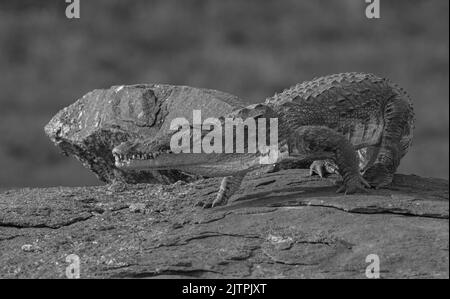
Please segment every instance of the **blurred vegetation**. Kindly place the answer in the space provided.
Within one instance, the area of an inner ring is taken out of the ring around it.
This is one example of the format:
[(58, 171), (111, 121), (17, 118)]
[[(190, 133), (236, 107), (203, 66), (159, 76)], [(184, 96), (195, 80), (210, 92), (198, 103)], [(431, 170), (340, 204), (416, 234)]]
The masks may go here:
[(417, 116), (416, 134), (413, 148), (404, 160), (400, 172), (448, 178), (449, 141), (449, 2), (445, 0), (411, 0), (381, 1), (381, 20), (369, 20), (365, 18), (365, 0), (264, 0), (165, 0), (157, 1), (81, 0), (81, 19), (65, 19), (65, 2), (61, 0), (1, 0), (0, 5), (0, 187), (99, 184), (98, 180), (75, 159), (62, 156), (44, 134), (43, 127), (58, 110), (70, 104), (87, 92), (96, 88), (106, 88), (112, 85), (155, 82), (196, 86), (223, 90), (255, 102), (296, 83), (318, 76), (337, 72), (358, 71), (370, 72), (390, 78), (406, 89), (413, 99)]

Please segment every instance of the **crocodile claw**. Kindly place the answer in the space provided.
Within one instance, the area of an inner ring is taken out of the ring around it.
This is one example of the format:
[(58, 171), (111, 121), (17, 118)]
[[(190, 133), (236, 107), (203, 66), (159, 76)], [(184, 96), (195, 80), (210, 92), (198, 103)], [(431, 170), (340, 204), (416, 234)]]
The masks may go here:
[(194, 205), (205, 209), (213, 207), (212, 206), (212, 200), (201, 200), (199, 201)]
[(393, 179), (393, 174), (389, 172), (385, 165), (378, 163), (376, 163), (366, 170), (363, 176), (370, 184), (373, 188), (378, 189), (385, 187), (391, 184)]
[(194, 205), (200, 207), (204, 209), (207, 209), (212, 208), (216, 206), (218, 206), (218, 204), (215, 204), (215, 199), (211, 197), (212, 198), (203, 199), (198, 201), (198, 202)]
[(350, 179), (349, 181), (345, 182), (343, 182), (336, 192), (337, 193), (353, 194), (354, 193), (368, 193), (368, 190), (365, 188), (371, 188), (371, 186), (362, 176), (358, 176), (358, 177)]
[(219, 193), (214, 201), (213, 200), (212, 207), (223, 206), (227, 204), (228, 202), (228, 198), (223, 194), (221, 194)]
[(218, 193), (215, 198), (211, 197), (201, 200), (196, 203), (196, 205), (205, 209), (217, 207), (226, 205), (228, 202), (228, 198), (222, 193)]

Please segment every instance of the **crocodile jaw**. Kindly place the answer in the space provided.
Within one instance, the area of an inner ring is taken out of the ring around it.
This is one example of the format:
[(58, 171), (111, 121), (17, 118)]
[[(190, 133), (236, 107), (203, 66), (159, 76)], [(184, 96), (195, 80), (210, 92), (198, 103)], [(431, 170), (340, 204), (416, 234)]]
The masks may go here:
[(195, 164), (195, 161), (193, 161), (193, 154), (169, 154), (163, 153), (161, 154), (139, 155), (125, 156), (121, 156), (115, 155), (115, 166), (120, 169), (125, 170), (149, 170), (168, 169), (172, 169), (177, 168), (174, 166), (185, 166)]
[(187, 171), (191, 169), (194, 172), (200, 168), (217, 168), (219, 169), (227, 165), (233, 165), (235, 169), (238, 163), (242, 170), (253, 167), (257, 162), (259, 158), (256, 154), (219, 154), (211, 153), (207, 154), (203, 153), (180, 153), (176, 154), (170, 153), (161, 153), (156, 155), (154, 154), (149, 155), (135, 155), (131, 157), (127, 157), (115, 155), (115, 166), (121, 170), (130, 171), (160, 170), (169, 169), (182, 169)]

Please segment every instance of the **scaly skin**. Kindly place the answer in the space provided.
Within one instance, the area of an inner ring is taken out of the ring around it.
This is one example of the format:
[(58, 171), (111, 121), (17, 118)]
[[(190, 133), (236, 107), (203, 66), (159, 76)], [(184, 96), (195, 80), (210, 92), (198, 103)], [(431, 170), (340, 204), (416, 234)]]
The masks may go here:
[[(337, 192), (352, 193), (362, 191), (371, 186), (377, 188), (384, 187), (390, 184), (401, 159), (406, 153), (411, 144), (414, 116), (411, 102), (404, 91), (389, 81), (371, 74), (355, 73), (344, 73), (319, 78), (299, 84), (268, 99), (262, 104), (251, 105), (237, 110), (226, 116), (232, 118), (278, 118), (278, 163), (291, 159), (298, 160), (326, 160), (342, 177), (342, 185)], [(125, 170), (177, 169), (209, 177), (224, 176), (218, 195), (213, 202), (205, 203), (205, 207), (224, 205), (239, 186), (246, 173), (262, 165), (258, 162), (263, 153), (191, 154), (187, 153), (173, 154), (169, 148), (172, 133), (155, 141), (137, 141), (133, 144), (122, 144), (113, 150), (117, 167)], [(313, 172), (318, 168), (313, 164)], [(202, 132), (203, 138), (208, 132)], [(320, 161), (314, 164), (324, 165)]]

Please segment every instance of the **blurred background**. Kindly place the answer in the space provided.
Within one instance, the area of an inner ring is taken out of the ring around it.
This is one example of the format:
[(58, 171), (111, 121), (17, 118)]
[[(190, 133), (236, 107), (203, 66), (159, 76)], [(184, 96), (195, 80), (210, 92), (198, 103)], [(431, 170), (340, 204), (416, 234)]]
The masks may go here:
[(155, 1), (81, 0), (81, 19), (65, 18), (65, 0), (0, 0), (0, 188), (25, 186), (92, 185), (100, 183), (95, 176), (72, 157), (63, 157), (45, 135), (43, 128), (55, 113), (92, 89), (109, 87), (115, 85), (153, 82), (195, 86), (222, 90), (256, 103), (296, 83), (326, 74), (354, 71), (371, 72), (391, 79), (406, 89), (413, 98), (417, 119), (413, 148), (401, 163), (400, 172), (428, 176), (449, 178), (449, 0), (381, 0), (381, 19), (368, 20), (365, 16), (365, 0), (264, 0), (167, 0)]

